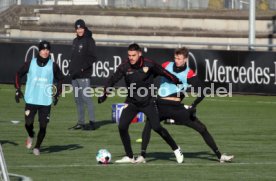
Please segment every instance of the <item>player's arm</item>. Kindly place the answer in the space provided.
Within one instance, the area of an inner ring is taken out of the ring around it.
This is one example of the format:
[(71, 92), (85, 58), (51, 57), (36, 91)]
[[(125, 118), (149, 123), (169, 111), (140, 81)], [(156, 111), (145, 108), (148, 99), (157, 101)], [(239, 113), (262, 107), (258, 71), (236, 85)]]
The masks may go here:
[(125, 74), (123, 68), (122, 63), (118, 68), (116, 72), (108, 79), (104, 87), (104, 92), (102, 96), (98, 98), (98, 103), (101, 103), (105, 101), (107, 97), (107, 96), (110, 92), (109, 93), (109, 88), (113, 87), (124, 75)]
[(90, 69), (94, 61), (95, 62), (97, 60), (96, 51), (96, 47), (95, 40), (92, 38), (90, 38), (88, 42), (87, 53), (88, 62), (87, 62), (88, 64), (81, 68), (83, 69), (80, 71), (86, 71), (84, 70)]
[(30, 61), (26, 62), (25, 62), (23, 66), (16, 72), (15, 81), (14, 85), (16, 89), (21, 89), (21, 82), (23, 77), (28, 73), (30, 65)]
[(56, 88), (56, 92), (54, 96), (54, 105), (56, 105), (58, 101), (58, 98), (62, 91), (62, 85), (64, 78), (64, 76), (58, 65), (55, 63), (53, 63), (53, 65), (54, 79), (56, 80), (57, 84)]
[(155, 74), (163, 76), (167, 78), (173, 82), (175, 84), (181, 84), (181, 82), (176, 76), (172, 74), (164, 68), (163, 67), (164, 63), (162, 66), (152, 61), (153, 66), (152, 69)]
[(23, 96), (23, 94), (21, 90), (21, 84), (22, 78), (26, 75), (29, 70), (30, 65), (30, 61), (26, 62), (25, 62), (23, 66), (16, 72), (15, 81), (14, 85), (16, 89), (15, 98), (16, 102), (18, 103), (20, 102), (20, 98), (24, 97)]
[(194, 86), (194, 90), (197, 91), (198, 95), (197, 97), (192, 104), (192, 108), (193, 106), (194, 108), (205, 98), (204, 91), (205, 87), (201, 80), (198, 78), (192, 70), (191, 69), (188, 73), (187, 80), (188, 84), (190, 84), (193, 88)]

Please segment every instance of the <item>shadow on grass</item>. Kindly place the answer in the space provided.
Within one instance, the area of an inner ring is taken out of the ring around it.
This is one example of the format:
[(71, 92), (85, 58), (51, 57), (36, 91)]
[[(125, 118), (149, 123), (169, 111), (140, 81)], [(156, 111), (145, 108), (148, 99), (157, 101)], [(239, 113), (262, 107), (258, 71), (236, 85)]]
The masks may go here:
[[(151, 153), (147, 153), (147, 162), (149, 162), (157, 160), (169, 160), (175, 162), (175, 155), (171, 152), (153, 152)], [(213, 161), (217, 161), (215, 155), (205, 151), (201, 151), (203, 152), (184, 152), (184, 161), (186, 157), (187, 158), (190, 158), (201, 159)]]
[(51, 153), (65, 151), (69, 151), (67, 150), (71, 151), (79, 149), (81, 149), (84, 147), (79, 145), (80, 144), (70, 144), (68, 145), (55, 145), (47, 147), (42, 147), (40, 150), (40, 152)]
[(10, 145), (16, 146), (19, 144), (12, 141), (6, 140), (0, 140), (0, 144), (4, 145), (5, 144), (12, 144)]
[(96, 129), (100, 129), (99, 128), (108, 124), (116, 124), (111, 120), (101, 120), (96, 122), (95, 121), (95, 125)]

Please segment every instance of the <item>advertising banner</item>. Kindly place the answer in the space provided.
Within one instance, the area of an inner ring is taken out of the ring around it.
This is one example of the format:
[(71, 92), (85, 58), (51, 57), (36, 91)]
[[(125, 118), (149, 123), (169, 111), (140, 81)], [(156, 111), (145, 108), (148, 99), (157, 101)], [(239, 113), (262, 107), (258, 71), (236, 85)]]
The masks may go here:
[[(209, 50), (190, 50), (189, 59), (189, 65), (196, 73), (203, 82), (208, 86), (214, 86), (214, 88), (224, 87), (228, 90), (235, 92), (242, 93), (267, 94), (276, 94), (276, 77), (275, 73), (276, 67), (276, 52), (233, 51)], [(38, 51), (37, 44), (27, 43), (0, 43), (0, 49), (1, 53), (0, 62), (0, 83), (13, 83), (16, 72), (25, 62), (30, 60), (37, 55)], [(98, 61), (92, 64), (93, 71), (91, 77), (91, 83), (93, 87), (98, 86), (103, 86), (108, 78), (115, 72), (120, 64), (127, 59), (127, 47), (97, 46), (97, 53)], [(66, 83), (70, 83), (69, 70), (71, 51), (71, 46), (62, 44), (53, 44), (52, 49), (51, 58), (58, 64), (66, 78)], [(143, 54), (144, 56), (161, 64), (166, 61), (173, 61), (174, 55), (174, 49), (156, 48), (149, 48), (143, 47)], [(114, 86), (124, 86), (124, 80), (122, 80)]]

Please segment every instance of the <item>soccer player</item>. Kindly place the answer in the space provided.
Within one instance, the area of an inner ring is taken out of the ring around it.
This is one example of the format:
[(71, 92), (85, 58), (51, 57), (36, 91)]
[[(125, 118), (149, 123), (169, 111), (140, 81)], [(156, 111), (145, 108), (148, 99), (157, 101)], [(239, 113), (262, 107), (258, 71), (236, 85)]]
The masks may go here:
[[(196, 106), (204, 99), (203, 91), (204, 87), (202, 83), (195, 74), (193, 70), (188, 67), (187, 62), (188, 60), (189, 50), (185, 47), (175, 50), (174, 57), (174, 62), (166, 62), (162, 64), (165, 69), (173, 74), (181, 80), (182, 84), (177, 86), (167, 78), (162, 77), (160, 87), (158, 91), (158, 96), (157, 103), (159, 111), (160, 121), (167, 119), (173, 119), (177, 125), (184, 125), (189, 127), (195, 130), (200, 133), (206, 143), (213, 151), (217, 157), (220, 162), (229, 162), (235, 157), (232, 155), (221, 154), (213, 138), (209, 132), (206, 127), (195, 115)], [(147, 120), (142, 134), (142, 138), (141, 155), (137, 157), (136, 163), (145, 163), (146, 151), (150, 138), (151, 129), (151, 125)], [(192, 87), (197, 88), (199, 95), (188, 109), (185, 108), (181, 102), (184, 97), (185, 91), (189, 85), (194, 86)]]
[[(72, 127), (73, 129), (94, 130), (95, 128), (95, 117), (94, 106), (91, 97), (85, 95), (85, 89), (90, 88), (90, 84), (92, 71), (92, 64), (96, 59), (96, 47), (95, 42), (92, 36), (92, 32), (87, 28), (84, 20), (78, 19), (75, 23), (76, 38), (73, 40), (72, 49), (71, 61), (69, 67), (69, 73), (72, 79), (72, 84), (74, 93), (74, 97), (77, 109), (78, 115), (78, 120), (76, 125)], [(87, 108), (89, 119), (89, 124), (85, 125), (85, 105)]]
[[(39, 50), (37, 57), (27, 62), (20, 68), (16, 74), (15, 81), (15, 86), (16, 90), (15, 99), (18, 104), (23, 96), (21, 89), (21, 79), (27, 74), (27, 79), (24, 98), (26, 104), (25, 107), (25, 127), (27, 131), (28, 135), (26, 142), (26, 148), (31, 149), (34, 137), (34, 119), (37, 112), (38, 112), (39, 130), (37, 137), (36, 143), (33, 150), (33, 155), (40, 155), (40, 148), (44, 138), (46, 134), (46, 130), (50, 117), (51, 104), (56, 105), (58, 101), (58, 97), (61, 92), (61, 87), (63, 78), (63, 74), (57, 64), (53, 62), (50, 58), (50, 53), (51, 47), (49, 42), (45, 41), (41, 41), (38, 46)], [(54, 84), (54, 80), (58, 81), (57, 89), (52, 89)], [(53, 98), (53, 94), (55, 94)]]
[(105, 88), (105, 92), (103, 96), (98, 98), (98, 102), (101, 103), (107, 98), (108, 88), (111, 87), (123, 77), (125, 78), (126, 85), (128, 89), (128, 95), (125, 102), (127, 106), (123, 109), (118, 126), (121, 140), (124, 146), (125, 151), (126, 155), (122, 159), (114, 161), (117, 163), (135, 163), (131, 146), (130, 135), (129, 137), (128, 129), (132, 119), (136, 116), (138, 112), (142, 112), (146, 115), (148, 119), (152, 129), (155, 131), (169, 144), (175, 155), (178, 163), (183, 163), (183, 155), (179, 146), (175, 142), (171, 136), (166, 129), (161, 126), (159, 119), (158, 112), (155, 100), (150, 92), (150, 88), (153, 84), (154, 77), (157, 75), (161, 75), (166, 77), (170, 80), (175, 84), (179, 83), (178, 78), (168, 72), (159, 65), (152, 61), (143, 57), (141, 49), (138, 44), (133, 44), (129, 45), (128, 50), (128, 60), (124, 62), (119, 66), (117, 70), (113, 75), (107, 82)]

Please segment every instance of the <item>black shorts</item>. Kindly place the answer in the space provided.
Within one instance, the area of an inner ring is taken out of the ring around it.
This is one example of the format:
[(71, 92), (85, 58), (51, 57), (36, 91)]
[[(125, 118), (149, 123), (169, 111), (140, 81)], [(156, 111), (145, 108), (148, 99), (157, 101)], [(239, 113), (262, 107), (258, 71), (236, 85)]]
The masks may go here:
[(51, 105), (47, 106), (37, 105), (30, 104), (26, 104), (25, 109), (25, 120), (31, 122), (33, 122), (36, 114), (38, 111), (38, 119), (40, 123), (48, 123), (50, 119), (50, 115)]
[(190, 118), (190, 114), (188, 111), (181, 102), (175, 101), (166, 100), (162, 99), (158, 99), (157, 103), (159, 112), (159, 114), (161, 121), (167, 119), (172, 119), (174, 120), (176, 124), (185, 124), (185, 122), (187, 122), (191, 121)]

